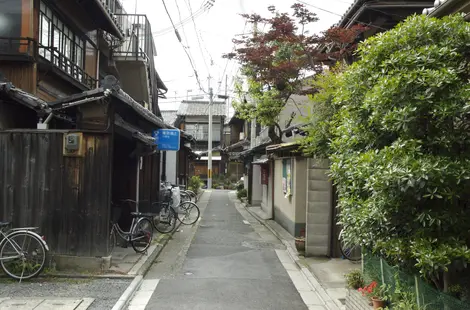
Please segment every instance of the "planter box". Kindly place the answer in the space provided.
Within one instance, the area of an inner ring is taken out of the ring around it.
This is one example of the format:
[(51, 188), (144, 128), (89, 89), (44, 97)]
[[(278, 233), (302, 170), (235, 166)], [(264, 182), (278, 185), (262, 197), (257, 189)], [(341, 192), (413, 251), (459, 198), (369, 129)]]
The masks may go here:
[(346, 310), (363, 310), (372, 309), (372, 306), (370, 305), (370, 301), (363, 296), (357, 290), (349, 289), (346, 298), (345, 307), (346, 305)]

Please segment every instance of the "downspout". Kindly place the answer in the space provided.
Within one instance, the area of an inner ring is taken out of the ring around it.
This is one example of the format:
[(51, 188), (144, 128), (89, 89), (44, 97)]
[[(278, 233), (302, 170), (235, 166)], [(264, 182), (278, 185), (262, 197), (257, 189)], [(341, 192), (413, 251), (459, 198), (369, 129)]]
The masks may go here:
[(272, 182), (272, 198), (271, 209), (272, 207), (271, 213), (271, 217), (274, 221), (275, 219), (274, 214), (275, 193), (275, 160), (273, 159), (271, 160), (272, 166), (271, 164), (272, 170), (272, 178), (271, 176)]
[(166, 181), (166, 158), (167, 152), (165, 151), (161, 152), (163, 153), (162, 160), (162, 166), (161, 181), (164, 182)]

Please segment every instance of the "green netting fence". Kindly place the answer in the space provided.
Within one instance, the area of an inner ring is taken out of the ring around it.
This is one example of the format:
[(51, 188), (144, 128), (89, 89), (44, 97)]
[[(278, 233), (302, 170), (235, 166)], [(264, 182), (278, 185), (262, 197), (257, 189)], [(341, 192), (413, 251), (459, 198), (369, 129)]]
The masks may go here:
[[(418, 276), (409, 275), (405, 273), (398, 268), (387, 264), (384, 260), (369, 253), (365, 253), (363, 256), (363, 268), (364, 280), (368, 283), (376, 281), (380, 284), (384, 283), (390, 286), (392, 292), (394, 292), (396, 287), (396, 277), (402, 287), (406, 287), (409, 291), (413, 293), (420, 310), (470, 310), (470, 302), (460, 300), (455, 297), (439, 291), (424, 281)], [(393, 309), (393, 305), (389, 308)]]

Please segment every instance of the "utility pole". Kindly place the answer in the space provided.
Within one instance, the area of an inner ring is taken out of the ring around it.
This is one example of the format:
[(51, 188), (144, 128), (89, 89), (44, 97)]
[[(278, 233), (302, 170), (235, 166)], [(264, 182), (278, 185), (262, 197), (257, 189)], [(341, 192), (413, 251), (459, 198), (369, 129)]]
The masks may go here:
[(228, 96), (228, 75), (226, 75), (225, 80), (225, 95), (227, 102), (226, 101), (227, 109), (227, 116), (225, 117), (229, 118), (230, 116), (230, 102)]
[(209, 96), (209, 102), (208, 131), (208, 173), (207, 184), (207, 188), (210, 189), (212, 188), (212, 113), (213, 95), (213, 91), (210, 85), (210, 81), (211, 77), (209, 76), (208, 80)]
[[(250, 148), (254, 148), (256, 145), (255, 146), (256, 132), (256, 118), (252, 118), (251, 121), (251, 125), (250, 144)], [(256, 21), (255, 21), (253, 25), (253, 36), (256, 37), (257, 35), (258, 25)], [(257, 104), (255, 101), (252, 103), (256, 105)], [(250, 99), (251, 101), (251, 98)]]

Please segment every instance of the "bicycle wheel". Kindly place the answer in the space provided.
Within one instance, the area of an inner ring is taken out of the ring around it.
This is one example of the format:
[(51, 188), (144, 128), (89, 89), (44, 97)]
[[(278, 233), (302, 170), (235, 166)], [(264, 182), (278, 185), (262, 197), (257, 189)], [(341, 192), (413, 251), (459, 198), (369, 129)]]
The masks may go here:
[(111, 230), (109, 237), (108, 244), (108, 255), (111, 255), (113, 252), (115, 246), (117, 242), (116, 234), (115, 231), (114, 227), (112, 227)]
[(347, 243), (343, 240), (341, 238), (340, 245), (340, 250), (344, 258), (345, 258), (351, 261), (360, 261), (362, 257), (361, 254), (361, 249), (359, 246), (355, 245), (351, 245)]
[(181, 191), (180, 194), (180, 198), (181, 202), (190, 201), (191, 201), (192, 198), (191, 197), (187, 192), (183, 191)]
[(177, 216), (175, 212), (172, 207), (168, 206), (166, 206), (161, 208), (159, 215), (154, 217), (153, 222), (153, 227), (159, 232), (165, 234), (170, 233), (175, 229)]
[(150, 220), (146, 218), (140, 218), (137, 222), (133, 228), (131, 232), (131, 244), (133, 248), (136, 252), (141, 253), (145, 252), (150, 246), (152, 240), (153, 234), (153, 229), (152, 224)]
[(200, 215), (200, 211), (198, 207), (195, 203), (187, 201), (179, 204), (177, 208), (178, 219), (182, 224), (187, 225), (191, 225), (193, 224), (199, 219)]
[(184, 191), (187, 193), (191, 196), (191, 201), (194, 200), (193, 202), (197, 203), (198, 199), (197, 200), (197, 196), (193, 191), (189, 190)]
[(4, 272), (10, 277), (17, 280), (30, 279), (39, 275), (45, 266), (46, 254), (46, 250), (42, 241), (36, 236), (28, 232), (21, 231), (9, 234), (0, 244), (0, 263)]

